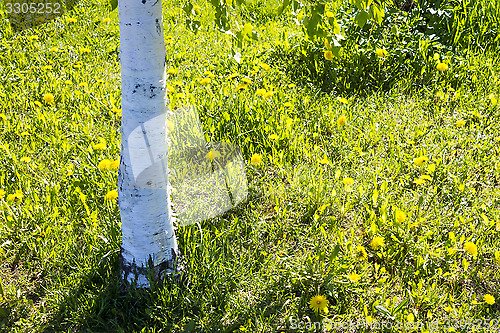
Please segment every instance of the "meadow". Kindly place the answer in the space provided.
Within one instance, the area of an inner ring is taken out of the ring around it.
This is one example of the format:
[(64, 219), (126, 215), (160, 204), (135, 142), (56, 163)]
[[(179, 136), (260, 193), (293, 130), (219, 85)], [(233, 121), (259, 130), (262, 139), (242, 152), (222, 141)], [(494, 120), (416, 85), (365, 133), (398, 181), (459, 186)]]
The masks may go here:
[[(245, 159), (249, 198), (220, 217), (176, 229), (187, 277), (183, 283), (170, 279), (147, 290), (125, 288), (120, 277), (118, 262), (121, 239), (119, 210), (113, 193), (117, 185), (116, 162), (120, 153), (120, 81), (118, 13), (107, 2), (83, 0), (61, 17), (38, 27), (16, 32), (9, 27), (4, 8), (0, 13), (0, 332), (379, 332), (495, 332), (500, 328), (500, 106), (500, 63), (498, 25), (499, 1), (472, 1), (477, 5), (449, 25), (456, 28), (437, 43), (425, 42), (428, 31), (410, 32), (411, 24), (440, 25), (428, 18), (401, 24), (408, 13), (396, 10), (380, 28), (351, 25), (354, 14), (335, 7), (348, 36), (340, 57), (333, 57), (324, 43), (304, 42), (302, 31), (292, 16), (279, 16), (277, 1), (248, 0), (245, 11), (237, 11), (260, 36), (235, 57), (231, 37), (214, 29), (212, 4), (199, 0), (193, 14), (201, 24), (196, 34), (188, 28), (182, 1), (164, 0), (164, 23), (170, 108), (196, 104), (207, 140), (237, 143)], [(379, 323), (406, 324), (407, 328), (376, 327)]]

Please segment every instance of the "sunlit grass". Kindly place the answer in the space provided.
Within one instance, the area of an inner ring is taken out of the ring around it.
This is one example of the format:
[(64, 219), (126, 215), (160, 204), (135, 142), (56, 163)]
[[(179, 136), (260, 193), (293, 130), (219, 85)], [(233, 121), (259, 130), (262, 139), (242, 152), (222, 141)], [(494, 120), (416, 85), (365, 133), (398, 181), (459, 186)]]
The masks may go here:
[[(116, 168), (120, 147), (120, 88), (118, 54), (119, 36), (117, 11), (110, 13), (104, 5), (82, 2), (72, 12), (36, 30), (13, 34), (1, 18), (0, 101), (0, 329), (15, 332), (38, 331), (184, 331), (289, 331), (291, 320), (318, 321), (325, 317), (336, 321), (385, 320), (422, 322), (484, 319), (488, 322), (499, 317), (500, 218), (499, 109), (499, 67), (497, 52), (478, 53), (433, 73), (437, 79), (420, 90), (412, 89), (412, 79), (401, 80), (391, 91), (369, 91), (368, 96), (325, 94), (305, 79), (292, 80), (271, 46), (290, 47), (288, 36), (299, 30), (282, 22), (269, 22), (259, 27), (262, 40), (244, 53), (240, 63), (232, 59), (229, 38), (212, 29), (210, 3), (199, 3), (202, 28), (196, 36), (185, 28), (179, 3), (166, 1), (164, 9), (170, 108), (197, 105), (207, 141), (226, 141), (238, 144), (245, 158), (250, 195), (245, 203), (215, 219), (176, 230), (189, 278), (184, 287), (174, 282), (152, 287), (152, 292), (124, 290), (119, 277), (120, 218), (116, 202)], [(450, 88), (444, 75), (466, 77), (474, 84)], [(318, 295), (326, 298), (328, 311), (312, 311), (311, 298)]]

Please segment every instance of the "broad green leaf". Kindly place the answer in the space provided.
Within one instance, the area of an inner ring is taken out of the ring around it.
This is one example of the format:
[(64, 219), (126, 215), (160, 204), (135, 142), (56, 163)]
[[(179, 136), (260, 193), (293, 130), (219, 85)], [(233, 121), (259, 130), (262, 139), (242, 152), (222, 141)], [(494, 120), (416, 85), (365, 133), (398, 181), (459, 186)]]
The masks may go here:
[(190, 320), (186, 326), (185, 325), (183, 332), (181, 333), (189, 333), (194, 331), (195, 327), (195, 322), (192, 320)]
[(201, 26), (201, 22), (197, 20), (193, 20), (189, 18), (187, 19), (186, 20), (186, 27), (190, 30), (196, 33), (197, 33), (199, 29)]
[(365, 2), (362, 0), (355, 0), (354, 3), (356, 7), (360, 10), (363, 10), (367, 7), (363, 7), (365, 6)]
[(278, 16), (280, 16), (283, 12), (290, 4), (290, 0), (283, 0), (283, 2), (278, 9)]
[(111, 11), (113, 11), (116, 7), (117, 9), (118, 4), (118, 0), (110, 0), (109, 2), (111, 6)]
[(303, 5), (300, 1), (296, 0), (292, 0), (291, 5), (292, 5), (292, 9), (294, 12), (303, 7)]
[(192, 13), (193, 5), (189, 2), (188, 2), (182, 7), (183, 10), (187, 15), (191, 15)]
[(373, 19), (374, 19), (376, 23), (380, 25), (382, 22), (385, 14), (384, 11), (383, 7), (380, 6), (376, 4), (374, 4), (374, 5), (370, 7), (373, 15)]
[(332, 252), (329, 257), (329, 262), (331, 263), (337, 256), (340, 251), (340, 245), (336, 244)]
[(9, 308), (5, 307), (0, 307), (0, 319), (3, 319), (8, 318), (9, 314)]
[(357, 14), (355, 18), (356, 22), (357, 25), (361, 28), (363, 28), (369, 18), (369, 13), (363, 10)]

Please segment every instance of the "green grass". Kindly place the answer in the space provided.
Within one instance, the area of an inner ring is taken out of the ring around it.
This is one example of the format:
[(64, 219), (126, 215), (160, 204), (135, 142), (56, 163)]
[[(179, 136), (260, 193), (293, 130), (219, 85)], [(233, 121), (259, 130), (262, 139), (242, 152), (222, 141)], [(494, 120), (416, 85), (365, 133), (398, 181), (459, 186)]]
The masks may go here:
[[(184, 286), (172, 281), (151, 287), (151, 292), (125, 289), (119, 276), (120, 219), (117, 204), (104, 201), (105, 193), (116, 188), (117, 172), (97, 169), (101, 159), (118, 159), (120, 147), (119, 116), (111, 110), (120, 107), (120, 87), (118, 59), (119, 36), (117, 10), (109, 14), (105, 4), (82, 1), (72, 12), (38, 29), (12, 34), (4, 16), (0, 20), (0, 114), (0, 169), (0, 188), (5, 191), (0, 206), (0, 332), (66, 331), (71, 332), (294, 332), (291, 322), (314, 322), (326, 318), (335, 322), (360, 321), (370, 317), (379, 322), (393, 316), (395, 324), (410, 320), (424, 323), (441, 322), (440, 331), (446, 331), (445, 323), (480, 324), (500, 318), (500, 254), (494, 255), (500, 248), (500, 203), (499, 109), (488, 95), (500, 97), (500, 69), (498, 51), (477, 52), (455, 64), (451, 58), (449, 69), (419, 91), (411, 88), (414, 78), (400, 81), (390, 90), (340, 96), (323, 93), (304, 78), (292, 80), (286, 71), (295, 65), (275, 55), (292, 47), (287, 37), (299, 32), (297, 27), (282, 21), (268, 21), (261, 17), (273, 17), (273, 7), (265, 6), (255, 19), (262, 39), (247, 51), (240, 65), (231, 58), (229, 40), (213, 28), (210, 3), (200, 2), (202, 28), (197, 35), (185, 30), (180, 2), (164, 1), (165, 35), (173, 37), (167, 45), (168, 66), (180, 70), (169, 77), (171, 107), (197, 105), (208, 140), (238, 143), (247, 162), (248, 200), (222, 216), (177, 230), (180, 249), (186, 260), (187, 281)], [(315, 314), (309, 307), (310, 298), (320, 293), (329, 300), (329, 313)], [(451, 91), (446, 83), (456, 76), (469, 78), (468, 84)], [(246, 91), (234, 91), (243, 76), (253, 81)], [(463, 249), (467, 240), (478, 246), (477, 259)], [(377, 250), (369, 246), (374, 237), (384, 237), (384, 246)], [(264, 163), (258, 167), (250, 164), (252, 154), (262, 154)], [(207, 69), (214, 75), (209, 85), (200, 85), (196, 79), (207, 76)], [(275, 91), (271, 97), (254, 96), (258, 88)], [(483, 303), (484, 294), (491, 294), (498, 300), (492, 305)], [(103, 151), (91, 148), (102, 139), (108, 144)], [(414, 158), (425, 155), (430, 160), (417, 167)], [(16, 190), (23, 193), (22, 199), (7, 200)], [(54, 94), (54, 104), (43, 102), (46, 93)], [(423, 185), (414, 183), (422, 174), (430, 177)], [(404, 211), (407, 219), (396, 221), (396, 210)], [(361, 275), (358, 282), (349, 281), (351, 272)], [(342, 114), (348, 119), (345, 125), (336, 124)], [(365, 247), (366, 257), (359, 256), (359, 246)], [(240, 73), (234, 80), (226, 79), (231, 73)], [(351, 186), (345, 185), (346, 177), (355, 180)], [(266, 63), (272, 67), (265, 71), (259, 64)], [(466, 122), (461, 128), (456, 125), (459, 119)], [(109, 25), (100, 21), (110, 15)]]

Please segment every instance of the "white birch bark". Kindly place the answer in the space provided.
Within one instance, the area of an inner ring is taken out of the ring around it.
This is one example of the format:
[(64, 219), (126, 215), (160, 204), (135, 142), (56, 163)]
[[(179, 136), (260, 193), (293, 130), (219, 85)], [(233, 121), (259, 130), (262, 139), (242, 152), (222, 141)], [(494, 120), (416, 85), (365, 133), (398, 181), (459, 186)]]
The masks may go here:
[(162, 0), (120, 0), (118, 6), (119, 11), (122, 108), (121, 133), (121, 157), (118, 180), (118, 199), (121, 218), (122, 237), (121, 256), (120, 260), (123, 278), (130, 282), (136, 281), (138, 287), (149, 287), (146, 269), (154, 267), (154, 279), (161, 279), (165, 273), (175, 273), (178, 256), (178, 247), (174, 229), (167, 183), (167, 154), (166, 123), (167, 105), (165, 65), (166, 61), (162, 17)]

